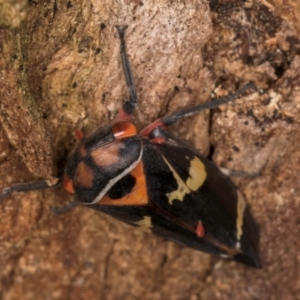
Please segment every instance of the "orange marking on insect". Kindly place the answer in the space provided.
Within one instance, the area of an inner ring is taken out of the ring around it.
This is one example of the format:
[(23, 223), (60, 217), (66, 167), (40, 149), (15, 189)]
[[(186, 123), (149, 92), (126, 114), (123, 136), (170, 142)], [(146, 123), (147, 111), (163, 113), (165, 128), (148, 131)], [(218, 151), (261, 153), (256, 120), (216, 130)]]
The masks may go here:
[(132, 123), (128, 122), (117, 122), (112, 125), (112, 129), (115, 137), (118, 139), (122, 139), (127, 137), (134, 136), (137, 134), (137, 130), (135, 126)]
[(149, 203), (149, 202), (146, 183), (143, 165), (141, 161), (129, 174), (135, 177), (136, 181), (135, 185), (129, 194), (126, 195), (121, 198), (117, 199), (112, 199), (110, 198), (111, 197), (105, 196), (100, 200), (99, 204), (104, 205), (145, 205)]
[(151, 142), (158, 144), (161, 144), (165, 143), (165, 138), (163, 137), (156, 137), (152, 139)]
[(197, 236), (203, 238), (205, 234), (205, 230), (202, 222), (200, 221), (198, 221), (198, 224), (197, 224), (195, 232)]
[(83, 162), (80, 162), (77, 167), (76, 172), (75, 178), (74, 180), (76, 184), (84, 187), (91, 188), (93, 185), (94, 173), (92, 169)]
[(73, 180), (68, 177), (69, 176), (64, 175), (63, 180), (63, 186), (67, 192), (72, 193), (74, 193)]
[(96, 165), (100, 167), (107, 167), (118, 163), (120, 158), (119, 153), (120, 153), (120, 149), (123, 143), (120, 141), (116, 141), (104, 146), (98, 148), (92, 151), (91, 152), (91, 156), (93, 159)]

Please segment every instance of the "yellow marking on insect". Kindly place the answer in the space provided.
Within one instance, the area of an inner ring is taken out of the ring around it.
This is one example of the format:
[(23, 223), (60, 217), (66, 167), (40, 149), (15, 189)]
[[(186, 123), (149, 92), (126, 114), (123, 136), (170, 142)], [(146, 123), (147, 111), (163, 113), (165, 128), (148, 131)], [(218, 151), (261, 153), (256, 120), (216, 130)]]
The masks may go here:
[(141, 229), (143, 231), (148, 232), (152, 230), (150, 230), (152, 226), (151, 216), (150, 218), (150, 216), (146, 216), (141, 220), (136, 222), (136, 224), (140, 226), (139, 229)]
[(194, 159), (190, 161), (189, 177), (186, 183), (187, 183), (187, 186), (193, 191), (194, 191), (198, 190), (205, 180), (207, 176), (207, 173), (206, 173), (204, 164), (196, 157)]
[(183, 201), (185, 195), (189, 194), (190, 193), (199, 189), (205, 180), (207, 175), (206, 173), (204, 164), (196, 157), (190, 161), (189, 176), (189, 177), (186, 182), (183, 181), (179, 175), (164, 157), (163, 157), (170, 170), (171, 170), (176, 181), (178, 186), (177, 190), (167, 194), (168, 199), (170, 204), (173, 204), (173, 201), (176, 200)]
[(243, 195), (238, 191), (237, 192), (237, 218), (236, 223), (237, 235), (237, 239), (238, 241), (236, 246), (238, 247), (236, 248), (240, 248), (240, 240), (243, 233), (242, 226), (243, 226), (244, 212), (246, 207), (246, 203)]

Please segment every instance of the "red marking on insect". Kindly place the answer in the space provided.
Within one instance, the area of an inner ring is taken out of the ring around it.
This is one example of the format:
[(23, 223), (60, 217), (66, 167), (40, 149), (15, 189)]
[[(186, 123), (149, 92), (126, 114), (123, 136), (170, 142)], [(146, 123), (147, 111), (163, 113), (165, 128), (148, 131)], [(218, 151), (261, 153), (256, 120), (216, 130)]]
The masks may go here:
[(199, 221), (196, 227), (196, 228), (195, 232), (197, 236), (202, 238), (202, 236), (203, 238), (205, 234), (205, 230), (202, 222), (200, 221)]
[(76, 140), (79, 141), (83, 139), (84, 138), (84, 134), (83, 133), (80, 129), (76, 129), (74, 133)]
[(151, 142), (158, 144), (161, 144), (165, 143), (165, 138), (163, 137), (156, 137), (152, 139)]
[(161, 128), (166, 129), (166, 126), (164, 122), (160, 119), (159, 119), (155, 121), (154, 122), (147, 126), (142, 130), (140, 131), (139, 135), (142, 136), (149, 136), (149, 135), (156, 127), (160, 127)]

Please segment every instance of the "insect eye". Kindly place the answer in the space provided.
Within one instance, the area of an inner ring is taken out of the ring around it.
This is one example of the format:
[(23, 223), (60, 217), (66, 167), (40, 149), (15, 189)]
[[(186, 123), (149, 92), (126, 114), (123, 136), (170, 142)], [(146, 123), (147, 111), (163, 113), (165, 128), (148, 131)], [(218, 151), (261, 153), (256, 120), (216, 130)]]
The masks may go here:
[(73, 180), (69, 178), (69, 177), (65, 175), (63, 179), (63, 186), (67, 192), (72, 193), (74, 193)]
[(114, 124), (113, 123), (112, 130), (114, 135), (116, 139), (121, 139), (137, 135), (137, 130), (135, 126), (132, 123), (128, 122), (118, 122)]

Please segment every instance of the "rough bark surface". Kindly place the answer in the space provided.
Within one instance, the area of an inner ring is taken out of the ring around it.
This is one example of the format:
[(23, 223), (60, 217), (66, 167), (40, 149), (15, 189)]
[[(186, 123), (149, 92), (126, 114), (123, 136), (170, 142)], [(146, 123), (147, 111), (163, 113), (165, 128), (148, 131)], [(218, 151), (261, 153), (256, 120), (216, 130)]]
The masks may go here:
[(300, 184), (298, 172), (300, 161), (299, 143), (300, 87), (300, 9), (298, 0), (250, 1), (144, 1), (45, 0), (41, 1), (8, 1), (2, 4), (0, 38), (0, 119), (3, 128), (0, 133), (0, 161), (1, 187), (42, 178), (51, 179), (59, 174), (75, 141), (72, 132), (79, 127), (87, 133), (96, 127), (111, 122), (128, 95), (119, 58), (119, 43), (114, 25), (127, 23), (126, 41), (139, 98), (139, 109), (134, 118), (140, 128), (162, 115), (209, 100), (210, 96), (222, 96), (231, 93), (251, 79), (259, 89), (230, 105), (192, 117), (173, 127), (172, 131), (206, 154), (211, 153), (214, 161), (221, 167), (249, 172), (261, 171), (257, 179), (239, 178), (233, 180), (251, 204), (253, 214), (261, 227), (261, 255), (263, 270), (256, 270), (191, 250), (136, 230), (109, 217), (84, 207), (78, 207), (58, 217), (50, 211), (51, 206), (63, 206), (73, 199), (59, 187), (36, 192), (14, 194), (0, 203), (0, 299), (194, 299), (300, 299), (300, 259), (298, 251), (300, 247)]

